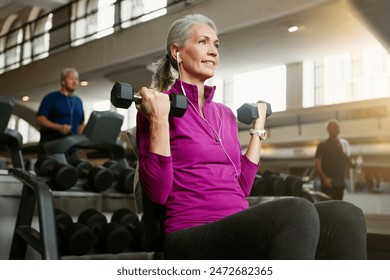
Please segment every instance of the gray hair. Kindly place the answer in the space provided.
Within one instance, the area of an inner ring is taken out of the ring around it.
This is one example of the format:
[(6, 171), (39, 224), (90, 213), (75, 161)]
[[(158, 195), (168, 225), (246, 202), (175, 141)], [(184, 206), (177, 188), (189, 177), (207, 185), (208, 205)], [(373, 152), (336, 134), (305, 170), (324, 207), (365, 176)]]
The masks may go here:
[[(215, 24), (212, 20), (205, 16), (200, 14), (192, 14), (184, 17), (173, 22), (169, 30), (166, 41), (166, 55), (154, 64), (156, 70), (155, 71), (152, 80), (152, 87), (160, 91), (166, 91), (173, 83), (176, 76), (177, 76), (176, 71), (178, 71), (178, 65), (176, 59), (173, 58), (171, 52), (171, 46), (176, 45), (174, 46), (182, 47), (190, 36), (192, 31), (192, 27), (197, 24), (208, 24), (217, 34), (217, 29)], [(175, 75), (173, 74), (173, 70), (175, 70)]]
[(77, 74), (77, 76), (79, 75), (77, 70), (74, 68), (64, 68), (61, 72), (60, 77), (60, 81), (64, 80), (69, 72), (73, 72)]

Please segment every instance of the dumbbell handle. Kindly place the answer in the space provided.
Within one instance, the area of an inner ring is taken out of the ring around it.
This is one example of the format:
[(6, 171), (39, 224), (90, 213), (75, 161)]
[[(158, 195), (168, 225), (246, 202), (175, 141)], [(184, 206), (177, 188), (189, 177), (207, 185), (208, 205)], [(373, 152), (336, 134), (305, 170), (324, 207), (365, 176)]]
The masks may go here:
[(257, 107), (256, 103), (257, 104), (266, 104), (267, 108), (266, 113), (266, 118), (268, 118), (272, 113), (270, 106), (270, 103), (266, 102), (262, 100), (260, 100), (255, 103), (252, 104)]
[[(138, 95), (133, 95), (133, 99), (134, 103), (139, 104), (141, 104), (143, 99), (142, 96)], [(169, 96), (170, 102), (172, 107), (172, 101), (176, 96), (176, 94), (175, 93), (171, 93)]]
[(134, 95), (133, 98), (134, 98), (134, 102), (137, 104), (141, 104), (142, 102), (142, 96), (138, 95)]

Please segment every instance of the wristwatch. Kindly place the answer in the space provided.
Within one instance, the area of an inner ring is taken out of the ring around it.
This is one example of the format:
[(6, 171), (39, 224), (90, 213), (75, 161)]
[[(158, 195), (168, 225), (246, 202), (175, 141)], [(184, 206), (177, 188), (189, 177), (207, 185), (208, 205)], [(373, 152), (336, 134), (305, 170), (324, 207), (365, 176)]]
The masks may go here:
[(267, 131), (263, 129), (264, 130), (252, 129), (251, 129), (249, 133), (251, 135), (255, 135), (259, 136), (259, 137), (261, 141), (266, 139), (267, 137)]

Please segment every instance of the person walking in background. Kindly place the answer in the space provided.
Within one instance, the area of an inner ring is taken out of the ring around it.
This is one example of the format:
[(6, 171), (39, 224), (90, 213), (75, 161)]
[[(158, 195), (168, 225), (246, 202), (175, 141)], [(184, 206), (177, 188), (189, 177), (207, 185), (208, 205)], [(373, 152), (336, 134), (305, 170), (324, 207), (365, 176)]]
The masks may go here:
[[(66, 68), (61, 71), (60, 81), (61, 85), (60, 90), (49, 93), (43, 99), (39, 107), (36, 118), (37, 122), (40, 127), (40, 144), (50, 141), (63, 138), (67, 136), (81, 134), (85, 126), (84, 119), (84, 112), (82, 100), (73, 93), (77, 90), (79, 83), (79, 76), (78, 71), (74, 68)], [(71, 152), (75, 152), (74, 148)]]
[(347, 139), (339, 138), (340, 128), (339, 123), (336, 119), (332, 119), (327, 122), (328, 139), (320, 143), (317, 147), (315, 155), (315, 168), (321, 179), (321, 191), (328, 195), (335, 200), (343, 200), (344, 189), (346, 188), (345, 175), (347, 167), (353, 165), (352, 159), (350, 157), (350, 148)]

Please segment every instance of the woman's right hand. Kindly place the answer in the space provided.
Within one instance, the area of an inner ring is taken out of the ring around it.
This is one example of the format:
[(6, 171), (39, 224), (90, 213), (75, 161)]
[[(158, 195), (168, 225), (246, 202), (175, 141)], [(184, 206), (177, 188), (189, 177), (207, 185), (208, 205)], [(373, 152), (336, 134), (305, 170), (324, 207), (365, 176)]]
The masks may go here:
[(142, 102), (136, 106), (149, 121), (150, 140), (149, 151), (158, 154), (165, 156), (171, 156), (170, 149), (169, 126), (168, 117), (170, 109), (170, 104), (169, 95), (161, 92), (144, 87), (140, 90), (139, 94), (142, 98)]
[(168, 119), (170, 108), (170, 104), (169, 95), (160, 92), (146, 87), (142, 87), (139, 94), (142, 98), (142, 104), (137, 105), (137, 109), (140, 109), (144, 116), (151, 122), (160, 122)]
[(252, 128), (254, 129), (258, 129), (260, 130), (264, 129), (265, 125), (266, 114), (267, 110), (267, 105), (264, 103), (256, 103), (258, 109), (259, 115), (259, 116), (255, 121), (253, 124)]

